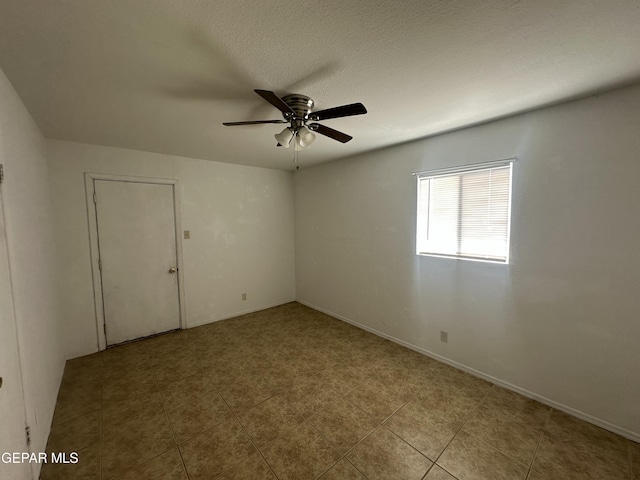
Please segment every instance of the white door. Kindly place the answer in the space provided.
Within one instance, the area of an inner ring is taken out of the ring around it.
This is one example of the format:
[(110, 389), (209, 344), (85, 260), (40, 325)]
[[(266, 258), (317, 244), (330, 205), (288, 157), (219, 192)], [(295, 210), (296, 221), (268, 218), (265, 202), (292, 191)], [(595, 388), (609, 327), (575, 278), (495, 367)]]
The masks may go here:
[(107, 346), (175, 329), (180, 328), (174, 201), (174, 185), (101, 180), (94, 180), (99, 251), (101, 270), (104, 315)]
[[(6, 452), (28, 452), (25, 433), (25, 412), (22, 382), (18, 353), (17, 332), (14, 318), (12, 288), (9, 270), (8, 253), (6, 238), (6, 229), (2, 199), (2, 192), (0, 187), (0, 380), (0, 456)], [(5, 479), (25, 480), (32, 478), (28, 463), (5, 463), (6, 459), (0, 459), (0, 478)]]

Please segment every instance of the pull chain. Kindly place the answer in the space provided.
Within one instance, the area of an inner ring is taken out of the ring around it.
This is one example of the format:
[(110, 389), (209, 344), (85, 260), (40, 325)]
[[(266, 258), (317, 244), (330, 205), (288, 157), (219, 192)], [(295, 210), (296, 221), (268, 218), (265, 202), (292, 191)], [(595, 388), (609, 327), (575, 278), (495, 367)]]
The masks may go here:
[(296, 131), (294, 136), (292, 140), (294, 143), (294, 163), (296, 170), (299, 170), (298, 157), (298, 145), (297, 138), (298, 132)]

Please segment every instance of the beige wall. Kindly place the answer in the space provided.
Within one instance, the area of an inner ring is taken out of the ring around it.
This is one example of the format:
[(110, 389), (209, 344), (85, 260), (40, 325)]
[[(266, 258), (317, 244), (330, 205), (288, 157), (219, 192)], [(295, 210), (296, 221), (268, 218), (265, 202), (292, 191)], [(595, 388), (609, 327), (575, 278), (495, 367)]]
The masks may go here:
[[(94, 309), (84, 177), (84, 172), (131, 176), (173, 178), (179, 180), (182, 228), (191, 232), (191, 240), (182, 240), (186, 322), (190, 327), (295, 300), (293, 212), (293, 178), (290, 172), (242, 166), (107, 147), (49, 140), (47, 144), (56, 228), (61, 268), (58, 280), (61, 288), (61, 301), (67, 339), (66, 351), (70, 358), (97, 351), (96, 321)], [(242, 301), (241, 295), (247, 292), (247, 301)]]
[[(303, 170), (295, 174), (296, 271), (298, 300), (461, 366), (638, 440), (640, 436), (640, 347), (640, 252), (638, 248), (640, 236), (640, 87), (634, 87)], [(501, 159), (517, 156), (514, 168), (511, 261), (509, 266), (415, 256), (416, 182), (413, 171)], [(440, 330), (448, 331), (448, 343), (440, 343)]]
[[(44, 451), (53, 413), (64, 364), (56, 285), (56, 266), (50, 191), (47, 164), (45, 156), (45, 140), (4, 74), (0, 70), (0, 161), (4, 166), (6, 180), (2, 185), (11, 286), (11, 290), (22, 370), (26, 419), (31, 428), (32, 438), (32, 451)], [(20, 412), (15, 410), (10, 412), (0, 411), (1, 429), (9, 428), (9, 419), (19, 418)], [(24, 425), (21, 425), (19, 436), (14, 439), (18, 451), (23, 451)], [(11, 338), (3, 337), (0, 341), (0, 348), (10, 348)], [(17, 389), (15, 383), (7, 382), (0, 393), (4, 395), (7, 389)], [(13, 318), (2, 318), (3, 327)], [(34, 465), (36, 476), (40, 465)]]

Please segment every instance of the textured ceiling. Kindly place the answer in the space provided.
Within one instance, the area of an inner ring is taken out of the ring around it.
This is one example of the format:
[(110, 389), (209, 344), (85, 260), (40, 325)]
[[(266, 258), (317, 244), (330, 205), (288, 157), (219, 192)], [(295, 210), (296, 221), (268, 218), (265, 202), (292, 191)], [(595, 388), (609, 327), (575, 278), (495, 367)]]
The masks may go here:
[(303, 1), (259, 0), (0, 0), (0, 65), (46, 137), (235, 163), (285, 169), (292, 168), (292, 150), (276, 149), (273, 135), (282, 129), (281, 125), (222, 127), (222, 121), (282, 118), (279, 112), (253, 92), (254, 88), (273, 90), (278, 94), (299, 93), (314, 97), (317, 110), (354, 102), (364, 102), (369, 114), (322, 122), (355, 137), (346, 145), (319, 135), (313, 147), (300, 153), (301, 167), (446, 131), (640, 81), (640, 2), (636, 0), (523, 0), (519, 1), (475, 0), (410, 0), (406, 1), (346, 0)]

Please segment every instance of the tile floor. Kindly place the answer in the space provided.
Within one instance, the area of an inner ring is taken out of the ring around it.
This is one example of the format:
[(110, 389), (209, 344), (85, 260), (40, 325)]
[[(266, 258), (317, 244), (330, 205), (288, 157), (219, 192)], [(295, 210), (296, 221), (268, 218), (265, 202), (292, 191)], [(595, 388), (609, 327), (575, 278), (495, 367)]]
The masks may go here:
[(67, 362), (47, 450), (79, 453), (79, 464), (44, 465), (40, 479), (199, 480), (265, 479), (378, 480), (408, 479), (441, 480), (505, 480), (640, 479), (640, 446), (632, 442), (363, 331), (301, 305), (293, 303), (193, 329), (166, 334)]

